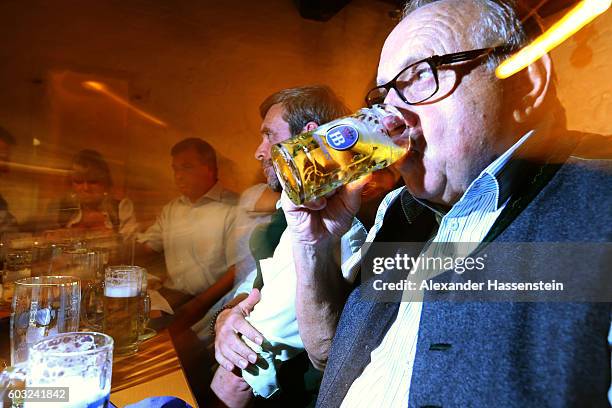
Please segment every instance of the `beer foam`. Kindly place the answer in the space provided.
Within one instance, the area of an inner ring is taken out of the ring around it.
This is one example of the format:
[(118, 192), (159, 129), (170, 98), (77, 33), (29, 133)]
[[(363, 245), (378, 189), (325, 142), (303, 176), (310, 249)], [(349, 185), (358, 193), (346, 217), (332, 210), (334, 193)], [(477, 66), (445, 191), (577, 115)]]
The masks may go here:
[(105, 288), (104, 292), (105, 296), (113, 298), (123, 298), (134, 297), (139, 295), (139, 289), (135, 281), (133, 284), (128, 283), (121, 285), (112, 286), (108, 285)]

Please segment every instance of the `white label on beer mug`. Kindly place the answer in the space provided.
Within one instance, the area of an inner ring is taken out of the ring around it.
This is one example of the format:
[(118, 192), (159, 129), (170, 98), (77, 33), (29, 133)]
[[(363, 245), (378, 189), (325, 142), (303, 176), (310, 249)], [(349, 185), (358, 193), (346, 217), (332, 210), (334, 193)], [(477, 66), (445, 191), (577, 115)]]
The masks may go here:
[(111, 286), (109, 285), (105, 286), (105, 296), (113, 298), (123, 298), (134, 297), (139, 295), (139, 290), (137, 282), (126, 282), (122, 284), (115, 286)]

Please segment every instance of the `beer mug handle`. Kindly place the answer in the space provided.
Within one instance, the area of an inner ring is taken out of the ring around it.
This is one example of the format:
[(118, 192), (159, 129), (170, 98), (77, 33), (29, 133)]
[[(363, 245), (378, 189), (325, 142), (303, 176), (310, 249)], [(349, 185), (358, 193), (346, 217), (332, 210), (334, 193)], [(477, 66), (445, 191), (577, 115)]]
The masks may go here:
[[(96, 319), (96, 313), (102, 298), (99, 293), (104, 291), (104, 282), (90, 282), (82, 288), (81, 311), (81, 320), (84, 325), (94, 330), (101, 330), (102, 325), (101, 322)], [(95, 310), (91, 311), (93, 307)]]
[(139, 336), (143, 334), (144, 334), (145, 331), (147, 327), (149, 320), (151, 304), (151, 299), (147, 291), (145, 294), (142, 298), (142, 301), (143, 313), (141, 317), (140, 325), (139, 330)]

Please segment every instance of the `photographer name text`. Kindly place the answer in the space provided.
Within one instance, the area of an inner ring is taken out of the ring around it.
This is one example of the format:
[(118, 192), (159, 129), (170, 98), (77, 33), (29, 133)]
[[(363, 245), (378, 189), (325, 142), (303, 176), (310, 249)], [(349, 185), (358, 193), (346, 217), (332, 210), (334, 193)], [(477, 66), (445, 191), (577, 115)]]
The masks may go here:
[(398, 282), (385, 282), (382, 280), (373, 280), (373, 288), (378, 291), (382, 291), (386, 290), (393, 291), (483, 291), (564, 291), (564, 284), (554, 280), (548, 281), (526, 282), (506, 282), (495, 280), (487, 280), (487, 282), (474, 282), (470, 280), (463, 282), (436, 282), (429, 280), (425, 280), (418, 283), (409, 279), (405, 279)]

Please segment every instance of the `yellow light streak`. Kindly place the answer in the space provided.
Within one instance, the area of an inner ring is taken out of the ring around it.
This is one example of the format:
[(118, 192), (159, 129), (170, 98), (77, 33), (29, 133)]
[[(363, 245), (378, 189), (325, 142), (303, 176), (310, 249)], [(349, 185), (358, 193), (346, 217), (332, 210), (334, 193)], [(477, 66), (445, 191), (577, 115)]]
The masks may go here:
[(609, 8), (612, 4), (612, 0), (583, 0), (544, 33), (537, 38), (530, 44), (526, 46), (500, 64), (496, 69), (496, 76), (501, 79), (507, 78), (520, 71), (560, 44)]
[(82, 81), (82, 86), (87, 89), (93, 90), (106, 96), (115, 102), (121, 105), (126, 107), (131, 110), (135, 113), (153, 123), (159, 126), (163, 127), (167, 127), (166, 123), (152, 115), (140, 109), (133, 105), (128, 101), (113, 92), (104, 84), (99, 82), (93, 81)]
[(106, 89), (104, 85), (104, 84), (94, 81), (86, 81), (82, 83), (84, 87), (93, 90), (100, 91), (104, 89)]
[(25, 164), (14, 162), (4, 161), (0, 160), (0, 167), (6, 166), (12, 171), (21, 171), (28, 172), (41, 173), (51, 175), (62, 176), (66, 176), (70, 174), (70, 171), (68, 170), (49, 167)]

